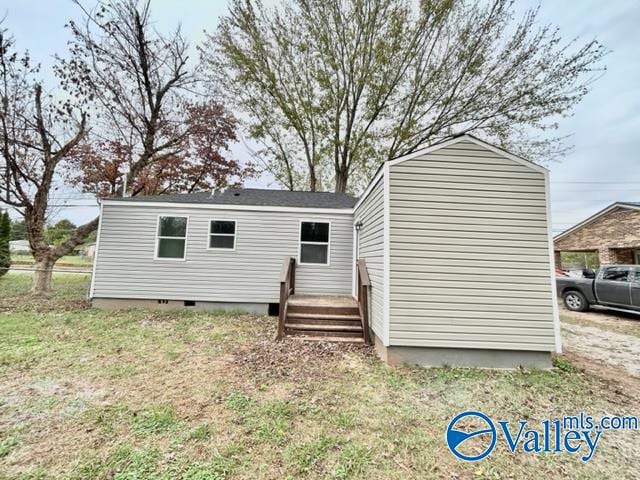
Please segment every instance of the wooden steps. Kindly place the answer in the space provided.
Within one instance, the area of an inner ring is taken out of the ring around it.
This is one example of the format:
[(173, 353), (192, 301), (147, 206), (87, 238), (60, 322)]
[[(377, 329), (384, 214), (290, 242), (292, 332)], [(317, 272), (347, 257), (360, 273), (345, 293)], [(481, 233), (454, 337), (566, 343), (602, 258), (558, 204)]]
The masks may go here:
[(340, 343), (340, 342), (347, 343), (359, 343), (364, 344), (364, 338), (346, 337), (338, 337), (314, 336), (306, 335), (304, 336), (296, 336), (296, 338), (301, 338), (307, 341), (318, 341), (327, 342), (327, 341), (331, 342)]
[(289, 323), (285, 323), (285, 328), (291, 330), (317, 331), (321, 329), (326, 332), (362, 332), (361, 326), (349, 325), (320, 324), (309, 324)]
[(299, 337), (309, 340), (363, 343), (364, 338), (360, 314), (356, 300), (350, 296), (316, 295), (291, 295), (287, 301), (284, 331), (285, 335)]

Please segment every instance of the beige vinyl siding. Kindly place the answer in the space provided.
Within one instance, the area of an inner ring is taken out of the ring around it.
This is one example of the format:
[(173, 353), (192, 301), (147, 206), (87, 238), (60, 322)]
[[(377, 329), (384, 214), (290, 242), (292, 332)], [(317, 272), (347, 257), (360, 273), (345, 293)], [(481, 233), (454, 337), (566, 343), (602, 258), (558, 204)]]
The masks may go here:
[[(279, 302), (279, 277), (284, 255), (298, 257), (298, 245), (300, 221), (331, 221), (330, 242), (330, 266), (298, 265), (296, 271), (296, 293), (350, 294), (352, 285), (352, 216), (348, 214), (315, 214), (280, 212), (222, 210), (216, 209), (137, 206), (125, 203), (121, 205), (105, 204), (103, 210), (99, 249), (97, 254), (93, 296), (97, 298), (128, 298), (263, 303)], [(154, 259), (157, 221), (158, 216), (189, 216), (185, 261)], [(236, 220), (236, 251), (208, 249), (209, 220)]]
[(384, 325), (384, 227), (383, 182), (381, 178), (360, 205), (354, 214), (354, 223), (361, 221), (363, 225), (358, 238), (359, 242), (359, 258), (365, 258), (371, 284), (371, 304), (370, 308), (371, 328), (379, 338), (383, 339)]
[(390, 166), (390, 345), (411, 346), (552, 351), (555, 346), (544, 174), (469, 141), (462, 141), (418, 157)]

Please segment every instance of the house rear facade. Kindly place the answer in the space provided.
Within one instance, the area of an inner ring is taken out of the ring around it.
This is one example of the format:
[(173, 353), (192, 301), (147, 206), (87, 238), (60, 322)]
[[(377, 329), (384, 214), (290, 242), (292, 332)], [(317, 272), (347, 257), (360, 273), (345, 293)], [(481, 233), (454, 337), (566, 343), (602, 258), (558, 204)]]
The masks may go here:
[(385, 163), (358, 201), (346, 194), (239, 189), (222, 192), (115, 199), (102, 202), (98, 244), (90, 295), (96, 307), (139, 305), (167, 307), (237, 308), (263, 314), (287, 310), (287, 297), (282, 296), (283, 259), (295, 258), (295, 295), (359, 297), (358, 259), (368, 275), (367, 329), (380, 356), (390, 363), (441, 364), (496, 367), (550, 366), (550, 352), (561, 350), (555, 293), (548, 197), (548, 171), (470, 136), (463, 136)]
[[(279, 274), (284, 256), (291, 255), (298, 257), (296, 282), (298, 293), (350, 294), (352, 287), (352, 207), (356, 200), (345, 194), (295, 192), (241, 189), (225, 192), (129, 198), (103, 201), (102, 206), (100, 236), (91, 293), (95, 305), (165, 305), (173, 307), (195, 302), (201, 307), (222, 308), (236, 308), (267, 315), (269, 305), (279, 301)], [(323, 248), (327, 251), (326, 261), (306, 263), (307, 247), (300, 245), (301, 228), (310, 224), (323, 225), (328, 229), (326, 245), (319, 244), (315, 250)]]

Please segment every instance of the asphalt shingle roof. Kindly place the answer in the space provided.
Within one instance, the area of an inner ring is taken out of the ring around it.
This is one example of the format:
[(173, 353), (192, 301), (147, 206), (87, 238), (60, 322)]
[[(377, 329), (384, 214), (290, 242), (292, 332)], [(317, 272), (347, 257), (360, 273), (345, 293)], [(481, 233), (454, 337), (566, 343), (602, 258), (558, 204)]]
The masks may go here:
[(244, 188), (232, 188), (222, 191), (217, 191), (213, 194), (209, 192), (200, 192), (188, 194), (172, 194), (141, 196), (109, 199), (126, 202), (163, 202), (193, 204), (232, 205), (273, 206), (289, 207), (349, 209), (354, 206), (357, 199), (345, 193), (323, 192), (314, 192), (279, 190)]

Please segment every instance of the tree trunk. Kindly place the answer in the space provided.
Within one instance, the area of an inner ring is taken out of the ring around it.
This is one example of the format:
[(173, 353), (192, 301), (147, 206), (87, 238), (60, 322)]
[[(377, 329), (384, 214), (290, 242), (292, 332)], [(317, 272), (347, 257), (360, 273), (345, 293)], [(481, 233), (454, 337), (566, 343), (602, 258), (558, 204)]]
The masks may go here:
[(42, 296), (47, 296), (51, 294), (52, 290), (52, 270), (56, 260), (50, 257), (42, 257), (44, 258), (37, 259), (34, 265), (35, 270), (34, 275), (31, 292), (33, 295)]
[(335, 186), (335, 192), (346, 192), (347, 188), (348, 180), (348, 172), (341, 169), (336, 169)]
[[(52, 291), (52, 271), (55, 264), (60, 258), (72, 252), (74, 248), (81, 244), (91, 232), (97, 229), (99, 222), (99, 217), (79, 227), (74, 231), (69, 239), (54, 247), (49, 247), (44, 240), (44, 221), (36, 222), (30, 217), (25, 217), (28, 227), (28, 234), (32, 247), (32, 254), (35, 260), (34, 270), (35, 269), (31, 292), (33, 295), (46, 296), (50, 295)], [(37, 248), (33, 248), (35, 244)]]
[(310, 168), (309, 184), (311, 192), (315, 192), (317, 189), (317, 179), (316, 175), (315, 170), (314, 168)]

